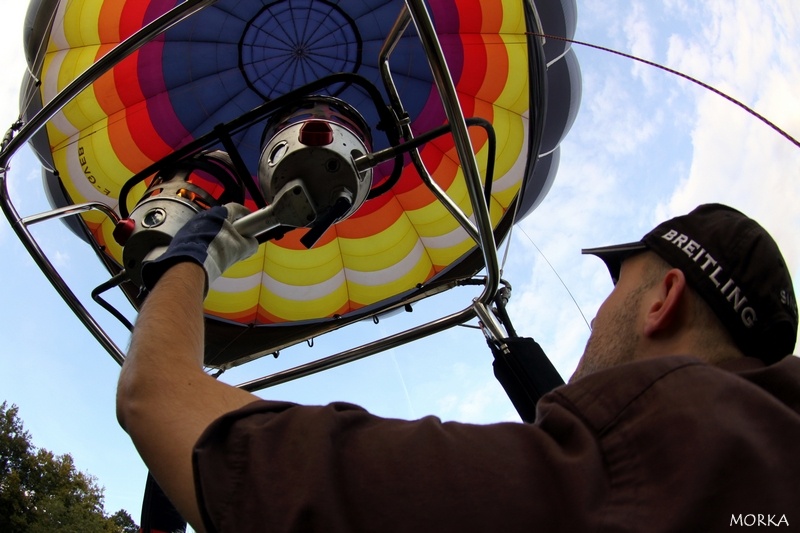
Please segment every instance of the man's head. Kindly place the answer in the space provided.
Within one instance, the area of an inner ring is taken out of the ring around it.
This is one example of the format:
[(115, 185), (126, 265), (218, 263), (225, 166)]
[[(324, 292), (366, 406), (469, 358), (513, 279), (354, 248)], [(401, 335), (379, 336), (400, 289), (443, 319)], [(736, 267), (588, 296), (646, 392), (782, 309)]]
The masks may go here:
[[(772, 363), (791, 353), (796, 340), (798, 317), (792, 282), (785, 262), (774, 240), (759, 224), (732, 208), (718, 204), (708, 204), (659, 225), (637, 242), (614, 246), (583, 250), (604, 260), (615, 283), (615, 289), (601, 307), (593, 324), (593, 332), (579, 368), (580, 374), (636, 358), (654, 354), (642, 353), (653, 347), (652, 341), (667, 341), (689, 332), (696, 348), (712, 346), (707, 337), (715, 335), (727, 337), (740, 353)], [(661, 309), (665, 304), (674, 305), (673, 309)], [(670, 311), (663, 316), (653, 313), (659, 311)], [(613, 354), (598, 352), (614, 350)]]

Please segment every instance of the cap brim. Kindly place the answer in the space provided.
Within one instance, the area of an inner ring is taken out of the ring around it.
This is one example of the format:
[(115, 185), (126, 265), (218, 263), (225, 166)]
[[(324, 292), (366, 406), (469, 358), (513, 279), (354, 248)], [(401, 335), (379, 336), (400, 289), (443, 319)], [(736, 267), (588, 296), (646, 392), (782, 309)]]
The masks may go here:
[(604, 261), (615, 284), (619, 279), (622, 262), (629, 257), (642, 252), (648, 250), (647, 245), (640, 241), (623, 244), (601, 247), (582, 249), (582, 254), (594, 255), (600, 258)]

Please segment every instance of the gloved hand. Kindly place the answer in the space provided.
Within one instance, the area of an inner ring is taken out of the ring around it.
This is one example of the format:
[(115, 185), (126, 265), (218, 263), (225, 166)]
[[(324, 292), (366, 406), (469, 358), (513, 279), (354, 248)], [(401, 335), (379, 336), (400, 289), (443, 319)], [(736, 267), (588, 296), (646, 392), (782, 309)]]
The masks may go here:
[(242, 236), (233, 227), (232, 222), (248, 214), (249, 210), (240, 204), (230, 203), (223, 206), (216, 206), (196, 214), (177, 232), (167, 248), (153, 251), (143, 262), (141, 276), (146, 288), (151, 290), (163, 274), (174, 265), (186, 261), (193, 262), (203, 267), (206, 273), (205, 295), (209, 286), (229, 267), (237, 262), (254, 254), (259, 246), (255, 238)]

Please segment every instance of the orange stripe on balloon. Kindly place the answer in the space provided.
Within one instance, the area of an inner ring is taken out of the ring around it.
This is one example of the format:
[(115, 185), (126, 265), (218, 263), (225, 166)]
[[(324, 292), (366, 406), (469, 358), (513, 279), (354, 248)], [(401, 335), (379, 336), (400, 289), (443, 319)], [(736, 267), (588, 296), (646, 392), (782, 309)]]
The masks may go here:
[(527, 65), (524, 66), (525, 70), (522, 72), (512, 72), (509, 55), (508, 46), (497, 35), (485, 37), (485, 48), (488, 55), (493, 59), (488, 63), (486, 76), (480, 90), (476, 94), (475, 96), (490, 102), (496, 101), (502, 94), (506, 87), (511, 76), (521, 76), (528, 77)]
[(115, 90), (119, 100), (125, 108), (124, 117), (125, 123), (132, 139), (139, 151), (145, 158), (150, 160), (147, 164), (160, 159), (172, 151), (172, 147), (163, 141), (152, 123), (139, 82), (138, 67), (139, 53), (135, 52), (115, 67), (112, 72)]
[(446, 190), (456, 177), (458, 160), (453, 139), (451, 135), (447, 135), (431, 142), (422, 153), (423, 160), (439, 186)]
[[(114, 114), (125, 108), (125, 104), (118, 94), (113, 72), (107, 73), (100, 77), (93, 85), (95, 97), (98, 103), (108, 117)], [(116, 45), (111, 43), (101, 45), (98, 50), (97, 59), (103, 56)]]
[(281, 248), (293, 250), (303, 250), (307, 248), (300, 242), (300, 238), (307, 232), (304, 230), (292, 230), (278, 240), (271, 241), (277, 246)]
[[(426, 185), (421, 184), (416, 188), (397, 195), (398, 200), (405, 211), (412, 211), (426, 207), (438, 201)], [(457, 175), (458, 167), (454, 159), (446, 157), (442, 153), (441, 164), (437, 167), (436, 180), (442, 189), (447, 190), (453, 183)]]
[[(300, 240), (309, 230), (305, 228), (299, 228), (290, 231), (281, 238), (281, 239), (270, 241), (280, 248), (291, 250), (307, 250), (306, 246), (302, 244)], [(323, 246), (330, 243), (337, 238), (336, 230), (330, 229), (323, 234), (323, 236), (316, 242), (315, 247)]]
[(151, 161), (156, 161), (172, 152), (172, 148), (162, 140), (158, 133), (152, 125), (145, 101), (142, 101), (127, 107), (125, 114), (126, 125), (134, 142), (145, 158)]
[[(429, 188), (422, 181), (414, 168), (410, 168), (409, 172), (413, 173), (416, 179), (407, 179), (405, 187), (397, 188), (395, 195), (405, 210), (414, 210), (427, 206), (436, 200)], [(445, 155), (435, 144), (430, 144), (423, 148), (421, 155), (423, 162), (438, 184), (448, 186), (454, 178), (457, 168), (448, 162), (442, 167), (442, 163), (445, 159)], [(450, 176), (445, 175), (450, 172)]]
[[(123, 102), (118, 93), (114, 77), (116, 70), (100, 77), (94, 84), (94, 93), (100, 106), (108, 117), (108, 131), (109, 139), (114, 149), (115, 154), (122, 164), (133, 171), (143, 168), (152, 163), (154, 159), (143, 154), (142, 149), (135, 140), (132, 133), (138, 133), (151, 146), (156, 137), (146, 131), (148, 124), (135, 124), (131, 129), (126, 117), (130, 110), (126, 110)], [(107, 53), (114, 45), (109, 43), (101, 46), (97, 54), (98, 59)], [(169, 147), (162, 146), (155, 150), (164, 153)], [(142, 128), (146, 129), (142, 133)]]
[(403, 208), (394, 198), (378, 211), (376, 211), (368, 215), (359, 217), (358, 219), (348, 219), (340, 223), (336, 227), (336, 231), (339, 237), (354, 239), (362, 238), (372, 236), (385, 230), (395, 223), (403, 214)]
[[(113, 70), (114, 84), (120, 100), (126, 108), (125, 115), (125, 120), (132, 139), (144, 157), (152, 161), (157, 161), (172, 151), (172, 147), (164, 142), (152, 123), (141, 88), (138, 69), (139, 61), (139, 52), (137, 51), (117, 65)], [(147, 3), (129, 2), (125, 5), (120, 22), (120, 29), (121, 37), (125, 38), (140, 27), (147, 7)]]
[[(261, 305), (258, 307), (257, 324), (267, 325), (270, 324), (279, 324), (291, 322), (279, 316), (273, 314), (266, 310)], [(344, 315), (354, 310), (355, 308), (351, 302), (344, 304), (333, 313), (330, 314), (325, 317), (318, 317), (321, 318), (329, 318), (338, 315)]]
[(498, 33), (502, 27), (503, 21), (503, 6), (501, 1), (497, 0), (484, 0), (480, 2), (482, 6), (481, 13), (481, 32), (493, 34)]
[(356, 219), (363, 216), (367, 216), (383, 208), (386, 204), (392, 200), (392, 194), (383, 194), (375, 198), (368, 200), (359, 208), (357, 212), (352, 215), (350, 219)]
[(404, 168), (398, 183), (392, 188), (392, 192), (396, 195), (415, 188), (421, 183), (421, 179), (416, 169), (412, 164), (408, 164)]
[(437, 201), (436, 199), (430, 191), (424, 184), (420, 184), (417, 188), (403, 193), (397, 196), (398, 201), (406, 211), (411, 211), (423, 208)]
[[(488, 36), (468, 35), (463, 37), (465, 56), (469, 58), (465, 63), (465, 74), (463, 78), (476, 80), (472, 85), (459, 84), (458, 90), (488, 101), (494, 101), (499, 97), (503, 90), (510, 74), (509, 69), (509, 60), (506, 45), (500, 37), (496, 35)], [(484, 60), (483, 64), (478, 64), (478, 60)], [(487, 60), (488, 56), (492, 60)]]
[(122, 14), (124, 7), (124, 3), (120, 2), (104, 2), (101, 8), (98, 18), (98, 32), (101, 43), (118, 43), (122, 40), (120, 37), (120, 20), (122, 20)]
[(209, 312), (208, 315), (227, 320), (243, 323), (251, 323), (258, 319), (257, 305), (249, 308), (250, 309), (234, 312)]
[(361, 304), (357, 302), (352, 302), (350, 308), (350, 312), (359, 310), (367, 306), (367, 304)]
[(124, 118), (124, 112), (109, 117), (108, 128), (109, 139), (113, 147), (115, 155), (126, 168), (130, 169), (132, 173), (146, 167), (151, 164), (153, 160), (144, 155), (132, 136), (129, 128)]

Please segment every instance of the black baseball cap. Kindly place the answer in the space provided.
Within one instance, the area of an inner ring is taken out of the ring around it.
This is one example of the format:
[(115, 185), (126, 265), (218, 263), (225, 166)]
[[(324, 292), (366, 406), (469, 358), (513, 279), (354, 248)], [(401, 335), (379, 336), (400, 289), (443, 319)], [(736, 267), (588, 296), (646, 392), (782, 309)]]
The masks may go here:
[(798, 312), (790, 273), (776, 242), (762, 226), (737, 210), (721, 204), (706, 204), (698, 207), (688, 214), (676, 217), (660, 224), (637, 242), (605, 247), (584, 249), (583, 253), (599, 256), (605, 262), (615, 283), (619, 278), (621, 263), (630, 256), (649, 250), (657, 254), (669, 264), (683, 272), (689, 285), (701, 295), (729, 331), (734, 341), (745, 355), (759, 358), (770, 364), (783, 358), (794, 350), (798, 326)]

